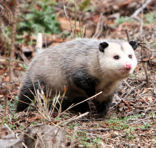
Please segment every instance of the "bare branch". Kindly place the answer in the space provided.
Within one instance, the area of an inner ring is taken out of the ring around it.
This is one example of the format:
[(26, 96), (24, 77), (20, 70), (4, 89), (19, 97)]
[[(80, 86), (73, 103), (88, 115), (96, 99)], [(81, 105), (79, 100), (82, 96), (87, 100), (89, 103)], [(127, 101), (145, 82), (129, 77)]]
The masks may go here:
[(13, 11), (14, 15), (14, 18), (12, 24), (12, 29), (11, 42), (10, 53), (10, 57), (9, 72), (9, 76), (11, 82), (13, 79), (13, 70), (14, 60), (15, 48), (15, 44), (16, 32), (17, 22), (18, 8), (18, 2), (15, 0), (14, 1), (14, 13)]
[(131, 16), (132, 18), (136, 18), (138, 14), (142, 11), (143, 11), (144, 7), (145, 9), (149, 3), (153, 1), (152, 0), (148, 0), (141, 6), (143, 7), (141, 7), (134, 12)]
[(36, 42), (35, 53), (36, 51), (35, 55), (42, 52), (43, 50), (42, 51), (43, 40), (42, 33), (38, 33), (37, 36), (37, 41)]
[(93, 36), (93, 38), (97, 38), (100, 37), (101, 33), (102, 34), (104, 22), (104, 17), (103, 13), (101, 13), (99, 19), (99, 21), (98, 21), (95, 33)]

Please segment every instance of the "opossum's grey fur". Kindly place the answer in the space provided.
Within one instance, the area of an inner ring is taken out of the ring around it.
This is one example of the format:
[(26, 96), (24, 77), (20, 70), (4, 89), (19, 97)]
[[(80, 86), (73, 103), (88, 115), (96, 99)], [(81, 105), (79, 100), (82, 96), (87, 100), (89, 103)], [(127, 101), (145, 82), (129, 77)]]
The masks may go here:
[[(82, 100), (91, 96), (103, 90), (103, 94), (94, 99), (95, 104), (99, 110), (99, 112), (106, 112), (107, 109), (112, 99), (112, 96), (116, 88), (119, 81), (124, 78), (128, 76), (129, 73), (122, 73), (118, 70), (123, 67), (125, 60), (129, 61), (132, 65), (131, 74), (136, 66), (136, 59), (132, 48), (129, 43), (124, 41), (118, 40), (106, 40), (102, 41), (94, 39), (82, 39), (80, 38), (60, 44), (54, 47), (47, 49), (43, 52), (35, 57), (32, 61), (26, 73), (22, 84), (20, 89), (19, 96), (19, 100), (28, 103), (27, 105), (19, 101), (17, 107), (17, 112), (22, 111), (27, 107), (30, 102), (30, 99), (34, 99), (32, 92), (34, 92), (34, 85), (37, 90), (38, 86), (38, 82), (49, 87), (54, 91), (58, 91), (62, 94), (65, 86), (67, 90), (66, 97), (71, 100), (75, 100), (72, 102), (77, 102), (76, 100)], [(116, 61), (110, 61), (108, 56), (112, 57), (116, 53), (123, 57), (122, 61), (116, 65), (113, 63)], [(99, 51), (99, 46), (101, 42), (107, 42), (109, 45), (104, 52)], [(122, 56), (127, 56), (129, 53), (133, 55), (134, 58), (129, 60), (127, 57), (125, 58)]]

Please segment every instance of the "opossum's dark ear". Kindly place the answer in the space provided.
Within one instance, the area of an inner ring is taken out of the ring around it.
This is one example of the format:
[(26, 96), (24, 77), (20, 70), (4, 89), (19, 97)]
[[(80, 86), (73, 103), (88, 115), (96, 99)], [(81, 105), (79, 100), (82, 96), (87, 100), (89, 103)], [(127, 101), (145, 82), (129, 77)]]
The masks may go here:
[(132, 41), (129, 42), (129, 43), (132, 47), (135, 51), (136, 49), (138, 46), (138, 45), (137, 41), (132, 40)]
[(109, 44), (107, 42), (103, 42), (99, 44), (99, 50), (102, 52), (104, 52), (105, 48), (108, 47)]

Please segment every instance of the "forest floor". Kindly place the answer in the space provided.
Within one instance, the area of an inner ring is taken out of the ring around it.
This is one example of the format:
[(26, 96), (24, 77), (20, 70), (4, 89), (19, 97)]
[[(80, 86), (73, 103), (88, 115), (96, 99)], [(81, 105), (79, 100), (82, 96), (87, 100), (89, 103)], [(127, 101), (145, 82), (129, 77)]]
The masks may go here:
[[(126, 2), (106, 0), (106, 2), (98, 1), (91, 1), (89, 6), (81, 5), (76, 12), (77, 17), (75, 21), (75, 10), (69, 8), (75, 5), (66, 2), (66, 10), (65, 10), (61, 1), (58, 1), (59, 5), (56, 5), (54, 10), (57, 14), (57, 19), (60, 24), (61, 29), (61, 33), (50, 35), (44, 35), (46, 42), (43, 41), (44, 46), (53, 46), (67, 40), (70, 40), (76, 37), (100, 38), (117, 38), (127, 40), (137, 40), (139, 44), (136, 54), (138, 60), (138, 64), (133, 75), (122, 82), (117, 92), (115, 93), (113, 103), (104, 120), (98, 120), (89, 114), (74, 114), (69, 111), (58, 114), (54, 113), (49, 120), (49, 113), (38, 110), (18, 113), (15, 113), (16, 103), (17, 105), (19, 87), (22, 80), (22, 77), (35, 52), (35, 46), (26, 44), (22, 45), (17, 43), (16, 47), (15, 61), (13, 66), (14, 80), (10, 83), (9, 70), (9, 60), (8, 51), (6, 45), (2, 41), (0, 45), (0, 112), (1, 126), (8, 126), (12, 132), (18, 135), (22, 134), (29, 127), (44, 124), (51, 125), (55, 125), (64, 129), (66, 137), (65, 143), (66, 147), (73, 147), (77, 148), (82, 147), (94, 147), (109, 148), (113, 147), (118, 148), (122, 147), (129, 148), (152, 148), (156, 147), (156, 8), (156, 3), (154, 2), (146, 6), (143, 14), (142, 12), (136, 15), (134, 12), (139, 9), (143, 3), (132, 0)], [(0, 139), (7, 134), (0, 130)], [(28, 39), (34, 40), (34, 36), (30, 35), (25, 37)], [(83, 7), (87, 7), (89, 10), (84, 11)], [(78, 27), (74, 27), (76, 23)], [(69, 31), (71, 33), (68, 37)], [(103, 2), (103, 8), (101, 5)]]

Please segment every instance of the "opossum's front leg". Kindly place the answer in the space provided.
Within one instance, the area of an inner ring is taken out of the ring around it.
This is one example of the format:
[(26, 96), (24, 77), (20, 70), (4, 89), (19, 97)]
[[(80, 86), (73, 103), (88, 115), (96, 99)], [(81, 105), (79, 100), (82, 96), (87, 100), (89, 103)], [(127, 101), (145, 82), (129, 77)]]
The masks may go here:
[(95, 93), (96, 78), (95, 78), (87, 73), (85, 70), (76, 70), (76, 72), (75, 70), (73, 74), (72, 72), (72, 82), (79, 88), (85, 91), (88, 96), (89, 97), (93, 96)]
[(112, 96), (108, 96), (105, 101), (101, 102), (99, 102), (95, 100), (94, 99), (94, 103), (97, 109), (98, 114), (99, 112), (100, 117), (104, 117), (106, 114), (112, 102), (112, 100), (113, 96), (111, 95)]
[[(78, 70), (80, 71), (75, 71), (72, 75), (72, 82), (79, 88), (83, 90), (84, 90), (88, 97), (90, 97), (94, 95), (95, 94), (95, 90), (96, 80), (97, 82), (96, 78), (95, 78), (90, 75), (84, 70)], [(96, 109), (93, 108), (97, 106), (91, 106), (95, 104), (90, 100), (87, 102), (85, 102), (79, 106), (81, 106), (81, 111), (83, 109), (85, 111), (86, 111), (90, 109), (91, 113), (91, 114), (96, 112)], [(82, 101), (87, 98), (82, 97), (81, 100)], [(79, 108), (80, 108), (80, 107), (76, 107)]]

